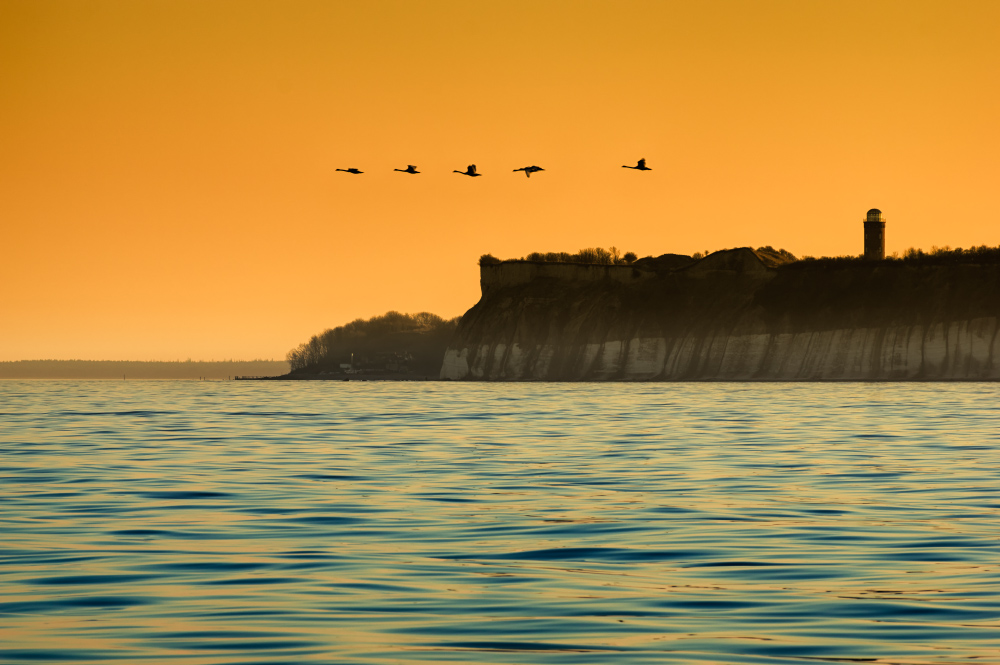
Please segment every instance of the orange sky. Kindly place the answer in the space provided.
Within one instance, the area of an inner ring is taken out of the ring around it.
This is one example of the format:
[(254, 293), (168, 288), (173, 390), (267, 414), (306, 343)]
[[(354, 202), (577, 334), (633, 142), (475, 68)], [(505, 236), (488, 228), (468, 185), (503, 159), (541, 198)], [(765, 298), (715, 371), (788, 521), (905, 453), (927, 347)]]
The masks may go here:
[[(501, 257), (611, 245), (643, 255), (770, 244), (800, 255), (860, 254), (864, 211), (879, 206), (887, 217), (887, 252), (934, 245), (1000, 244), (998, 177), (1000, 173), (1000, 2), (696, 1), (439, 2), (187, 0), (97, 1), (0, 0), (0, 360), (36, 358), (147, 359), (277, 358), (321, 329), (392, 310), (460, 315), (479, 299), (477, 257), (487, 251)], [(475, 162), (485, 177), (471, 179), (450, 172)], [(547, 169), (529, 179), (511, 170), (531, 163)], [(642, 157), (655, 170), (644, 173), (619, 168)], [(416, 177), (391, 171), (411, 162), (424, 172)], [(367, 171), (359, 177), (333, 171), (351, 166)]]

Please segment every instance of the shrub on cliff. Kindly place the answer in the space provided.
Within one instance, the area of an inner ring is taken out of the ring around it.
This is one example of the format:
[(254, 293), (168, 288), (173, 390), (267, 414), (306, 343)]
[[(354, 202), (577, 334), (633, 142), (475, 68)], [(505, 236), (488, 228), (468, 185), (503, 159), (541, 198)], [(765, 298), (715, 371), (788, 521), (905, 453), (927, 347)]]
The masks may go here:
[(910, 247), (900, 258), (895, 254), (889, 258), (906, 262), (927, 265), (936, 265), (966, 263), (1000, 263), (1000, 247), (990, 247), (986, 245), (980, 245), (966, 249), (958, 248), (953, 249), (949, 246), (939, 247), (933, 246), (929, 252)]
[(501, 263), (501, 260), (491, 254), (487, 253), (482, 255), (479, 259), (479, 266), (488, 265), (495, 265)]
[(771, 246), (763, 246), (756, 249), (755, 252), (767, 266), (774, 267), (799, 260), (792, 253), (784, 249), (775, 249)]
[(797, 260), (796, 256), (790, 252), (782, 248), (780, 249), (776, 249), (769, 245), (767, 246), (758, 247), (755, 251), (759, 254), (763, 254), (786, 261), (793, 261)]
[[(533, 252), (518, 260), (530, 262), (563, 263), (575, 263), (605, 265), (623, 265), (630, 264), (638, 258), (634, 252), (627, 252), (623, 255), (615, 246), (606, 249), (598, 247), (581, 249), (575, 254), (564, 252)], [(491, 255), (487, 254), (480, 258), (480, 265), (490, 265), (502, 262)], [(488, 261), (483, 260), (489, 257)]]
[[(906, 250), (901, 257), (897, 252), (882, 260), (886, 265), (897, 264), (916, 266), (925, 266), (967, 264), (1000, 264), (1000, 248), (981, 245), (966, 249), (934, 246), (928, 251), (912, 247)], [(878, 260), (867, 259), (862, 255), (848, 255), (833, 257), (806, 257), (789, 265), (795, 267), (817, 266), (826, 267), (842, 267), (853, 265), (879, 263)]]

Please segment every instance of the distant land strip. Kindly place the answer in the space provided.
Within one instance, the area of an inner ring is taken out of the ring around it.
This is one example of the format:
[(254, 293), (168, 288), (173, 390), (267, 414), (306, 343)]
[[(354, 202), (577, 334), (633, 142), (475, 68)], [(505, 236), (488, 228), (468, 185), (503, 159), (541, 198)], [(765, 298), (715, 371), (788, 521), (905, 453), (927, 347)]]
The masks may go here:
[(79, 360), (22, 360), (18, 361), (0, 361), (0, 379), (96, 379), (119, 380), (161, 379), (192, 380), (204, 379), (213, 380), (224, 380), (238, 376), (273, 376), (287, 374), (290, 368), (288, 362), (283, 360), (217, 361), (147, 361)]

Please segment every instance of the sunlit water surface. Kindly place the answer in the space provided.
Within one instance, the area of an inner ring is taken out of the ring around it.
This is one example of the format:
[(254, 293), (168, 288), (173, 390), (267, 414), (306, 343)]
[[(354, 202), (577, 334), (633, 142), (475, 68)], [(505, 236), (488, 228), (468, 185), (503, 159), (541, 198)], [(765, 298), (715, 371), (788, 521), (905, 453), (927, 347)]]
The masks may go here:
[(606, 663), (796, 663), (861, 659), (902, 663), (1000, 662), (1000, 387), (993, 384), (547, 384), (160, 382), (0, 382), (0, 661), (7, 663)]

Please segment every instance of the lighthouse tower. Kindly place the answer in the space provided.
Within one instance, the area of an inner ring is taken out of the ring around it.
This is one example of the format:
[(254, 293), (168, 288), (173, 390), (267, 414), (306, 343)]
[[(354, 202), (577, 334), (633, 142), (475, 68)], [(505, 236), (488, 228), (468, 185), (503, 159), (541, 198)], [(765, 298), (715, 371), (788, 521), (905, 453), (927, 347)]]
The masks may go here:
[(864, 223), (864, 258), (872, 260), (881, 260), (885, 258), (885, 220), (879, 209), (870, 209), (867, 213)]

